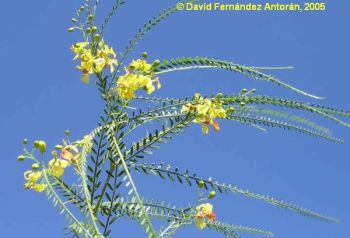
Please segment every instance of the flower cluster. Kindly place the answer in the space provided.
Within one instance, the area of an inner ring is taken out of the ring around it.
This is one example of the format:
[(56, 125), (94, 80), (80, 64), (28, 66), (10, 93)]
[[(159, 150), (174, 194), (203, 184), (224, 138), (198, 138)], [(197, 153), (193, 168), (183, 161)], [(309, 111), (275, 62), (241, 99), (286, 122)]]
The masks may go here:
[(190, 113), (195, 115), (195, 118), (193, 122), (202, 124), (202, 132), (207, 135), (209, 131), (209, 125), (211, 125), (215, 131), (220, 131), (219, 123), (214, 119), (219, 118), (226, 118), (228, 112), (233, 110), (233, 108), (225, 109), (219, 99), (205, 99), (197, 92), (194, 97), (194, 103), (185, 104), (182, 108), (181, 113)]
[(113, 66), (117, 64), (116, 55), (112, 47), (109, 47), (102, 39), (97, 45), (95, 49), (89, 48), (90, 45), (89, 42), (80, 42), (73, 45), (71, 49), (75, 55), (74, 60), (80, 59), (80, 64), (76, 68), (82, 72), (82, 80), (85, 84), (89, 84), (89, 75), (93, 73), (100, 73), (104, 68), (110, 67), (111, 72), (115, 71)]
[[(136, 90), (141, 89), (145, 90), (149, 94), (153, 93), (157, 87), (158, 90), (161, 86), (159, 79), (160, 78), (154, 77), (153, 66), (157, 61), (152, 64), (147, 63), (145, 59), (138, 59), (131, 62), (127, 68), (125, 68), (126, 73), (117, 79), (117, 85), (114, 91), (118, 93), (119, 97), (127, 101), (133, 98)], [(156, 86), (153, 84), (156, 83)]]
[(195, 222), (197, 227), (202, 230), (203, 229), (207, 226), (207, 222), (206, 221), (207, 219), (212, 222), (216, 220), (216, 216), (214, 212), (213, 211), (213, 207), (210, 203), (206, 203), (196, 207)]
[[(22, 161), (27, 158), (33, 159), (36, 163), (32, 164), (32, 170), (29, 170), (24, 173), (24, 177), (25, 181), (24, 188), (27, 189), (32, 189), (37, 192), (42, 192), (46, 189), (47, 185), (41, 181), (41, 183), (38, 182), (42, 177), (45, 172), (51, 175), (59, 178), (63, 175), (66, 168), (71, 165), (75, 165), (78, 171), (79, 169), (79, 162), (82, 157), (82, 150), (79, 151), (79, 149), (84, 149), (87, 154), (91, 152), (92, 148), (91, 136), (84, 136), (83, 139), (69, 144), (63, 139), (63, 145), (56, 145), (55, 150), (51, 152), (53, 157), (48, 163), (48, 169), (43, 164), (39, 164), (32, 154), (25, 150), (25, 154), (17, 157), (17, 161)], [(46, 150), (46, 143), (40, 140), (34, 142), (34, 146), (40, 153), (44, 154)], [(58, 156), (57, 150), (61, 154)], [(28, 142), (25, 140), (24, 145)], [(38, 169), (42, 166), (42, 170)]]

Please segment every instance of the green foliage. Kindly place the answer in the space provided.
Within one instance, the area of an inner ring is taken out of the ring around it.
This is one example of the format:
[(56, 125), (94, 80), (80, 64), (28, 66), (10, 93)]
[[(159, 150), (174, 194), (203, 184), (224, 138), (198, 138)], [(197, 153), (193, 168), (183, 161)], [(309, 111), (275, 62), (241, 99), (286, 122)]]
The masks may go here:
[(189, 186), (198, 186), (201, 181), (204, 185), (203, 189), (207, 190), (212, 189), (219, 192), (220, 194), (227, 193), (225, 194), (231, 193), (243, 195), (250, 198), (258, 199), (273, 205), (277, 207), (293, 211), (302, 215), (308, 216), (330, 222), (339, 222), (336, 218), (326, 216), (302, 207), (265, 195), (254, 193), (248, 190), (243, 189), (239, 188), (235, 185), (227, 184), (216, 181), (211, 178), (207, 179), (202, 178), (198, 177), (196, 173), (191, 174), (187, 169), (181, 173), (178, 167), (174, 168), (170, 165), (166, 165), (161, 164), (157, 165), (153, 164), (148, 165), (145, 163), (131, 163), (128, 165), (138, 172), (142, 172), (148, 175), (155, 175), (163, 179), (168, 179), (174, 182), (178, 182), (182, 184), (186, 184)]
[[(152, 199), (143, 199), (143, 203), (146, 209), (147, 213), (151, 216), (168, 222), (171, 221), (175, 221), (179, 224), (187, 225), (191, 224), (195, 222), (194, 213), (193, 209), (185, 208), (177, 208), (169, 204), (166, 204), (163, 202), (156, 201)], [(224, 234), (228, 237), (239, 237), (236, 233), (252, 233), (269, 237), (273, 236), (272, 232), (250, 227), (239, 225), (232, 225), (218, 221), (214, 221), (209, 223), (208, 228), (215, 230)], [(140, 215), (141, 209), (137, 204), (134, 197), (130, 198), (123, 198), (116, 200), (114, 204), (115, 208), (114, 212), (122, 216), (126, 215), (134, 219), (138, 220)], [(105, 206), (110, 206), (109, 202), (102, 205)]]
[(285, 88), (309, 97), (317, 99), (323, 98), (311, 94), (296, 88), (277, 79), (271, 75), (266, 74), (260, 71), (256, 70), (256, 67), (249, 67), (241, 65), (235, 63), (222, 60), (212, 59), (204, 57), (184, 57), (176, 59), (165, 60), (156, 68), (156, 72), (159, 74), (182, 70), (197, 69), (205, 68), (206, 69), (215, 68), (232, 71), (254, 79), (268, 81), (276, 84)]

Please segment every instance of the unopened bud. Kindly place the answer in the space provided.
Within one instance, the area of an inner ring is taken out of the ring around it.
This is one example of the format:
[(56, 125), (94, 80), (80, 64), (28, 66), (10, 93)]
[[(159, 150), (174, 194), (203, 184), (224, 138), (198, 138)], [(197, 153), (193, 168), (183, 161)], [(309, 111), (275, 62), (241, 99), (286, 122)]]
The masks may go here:
[(92, 26), (94, 27), (91, 27), (91, 32), (94, 33), (97, 31), (97, 27), (96, 26)]
[(147, 52), (143, 52), (142, 54), (142, 58), (146, 59), (148, 55)]
[(160, 65), (160, 61), (159, 60), (155, 60), (152, 65), (154, 67), (158, 67)]
[(98, 42), (100, 39), (100, 34), (95, 34), (94, 37), (94, 41)]
[(38, 148), (39, 144), (39, 142), (40, 141), (36, 140), (34, 142), (34, 147), (37, 148)]
[(218, 93), (216, 97), (219, 99), (220, 99), (224, 96), (223, 95), (222, 93)]
[(70, 131), (69, 130), (65, 130), (65, 134), (66, 136), (70, 136)]
[(70, 20), (74, 23), (78, 22), (79, 21), (75, 18), (73, 18)]
[(58, 150), (60, 150), (64, 147), (61, 145), (55, 145), (55, 149)]
[(199, 188), (203, 188), (205, 184), (205, 183), (202, 179), (200, 182), (199, 180), (198, 186)]
[(241, 93), (247, 93), (249, 91), (245, 88), (241, 90)]
[(32, 169), (35, 170), (39, 169), (39, 164), (38, 163), (34, 163), (33, 165), (32, 163)]
[(94, 17), (91, 13), (88, 17), (88, 20), (92, 20)]
[(238, 104), (242, 107), (243, 107), (247, 104), (245, 102), (241, 102)]
[(211, 191), (208, 196), (208, 199), (212, 199), (216, 196), (216, 192), (215, 191)]
[(74, 31), (74, 27), (70, 27), (69, 29), (68, 27), (68, 32), (73, 32)]
[(28, 141), (25, 137), (22, 141), (22, 144), (25, 145), (29, 142)]
[(22, 155), (19, 155), (17, 158), (18, 161), (22, 161), (26, 158)]
[(44, 153), (46, 150), (46, 145), (45, 141), (39, 140), (38, 142), (38, 140), (34, 142), (34, 147), (38, 149), (41, 153)]

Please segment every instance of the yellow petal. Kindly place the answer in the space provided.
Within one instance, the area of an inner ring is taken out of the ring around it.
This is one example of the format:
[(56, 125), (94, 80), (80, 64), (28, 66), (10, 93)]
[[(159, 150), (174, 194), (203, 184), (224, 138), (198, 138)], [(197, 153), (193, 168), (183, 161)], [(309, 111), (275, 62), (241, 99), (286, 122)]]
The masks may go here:
[(37, 192), (42, 192), (46, 189), (47, 185), (45, 184), (36, 184), (32, 186), (32, 189)]
[(202, 212), (200, 213), (208, 214), (212, 213), (213, 209), (213, 205), (209, 203), (204, 203), (206, 204), (202, 204), (196, 207), (197, 212)]
[(89, 74), (85, 73), (84, 73), (83, 72), (82, 77), (81, 79), (84, 84), (89, 84)]
[(207, 124), (203, 124), (202, 127), (202, 131), (204, 134), (208, 134), (209, 132), (209, 126)]
[(202, 218), (198, 218), (200, 219), (197, 219), (195, 223), (196, 223), (197, 228), (201, 230), (205, 228), (207, 225), (205, 221), (206, 220)]

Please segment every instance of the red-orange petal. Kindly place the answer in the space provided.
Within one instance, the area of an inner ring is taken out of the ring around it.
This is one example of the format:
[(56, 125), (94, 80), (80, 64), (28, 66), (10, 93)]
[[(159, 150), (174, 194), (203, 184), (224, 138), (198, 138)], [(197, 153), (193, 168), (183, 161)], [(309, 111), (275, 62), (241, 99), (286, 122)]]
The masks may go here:
[(212, 123), (211, 124), (216, 132), (220, 131), (219, 123), (216, 121), (215, 121)]
[(216, 216), (215, 213), (211, 212), (213, 213), (208, 214), (207, 216), (209, 220), (213, 222), (214, 221), (216, 220)]

